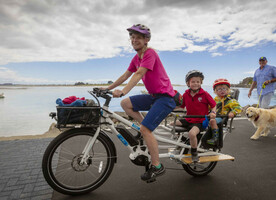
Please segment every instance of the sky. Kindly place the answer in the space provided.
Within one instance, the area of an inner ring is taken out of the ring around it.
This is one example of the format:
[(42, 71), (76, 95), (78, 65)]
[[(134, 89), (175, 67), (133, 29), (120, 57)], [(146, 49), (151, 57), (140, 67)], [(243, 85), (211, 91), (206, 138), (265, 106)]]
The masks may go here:
[(151, 29), (152, 35), (149, 45), (157, 51), (172, 83), (185, 85), (185, 76), (188, 71), (195, 69), (202, 71), (205, 76), (204, 85), (211, 85), (216, 78), (226, 78), (232, 83), (239, 83), (243, 78), (252, 77), (258, 66), (259, 57), (266, 56), (270, 65), (276, 66), (276, 1), (272, 0), (172, 0), (53, 0), (0, 0), (0, 83), (29, 84), (73, 84), (80, 81), (86, 83), (105, 83), (110, 80), (114, 81), (125, 72), (135, 52), (132, 48), (126, 29), (134, 24), (143, 23)]

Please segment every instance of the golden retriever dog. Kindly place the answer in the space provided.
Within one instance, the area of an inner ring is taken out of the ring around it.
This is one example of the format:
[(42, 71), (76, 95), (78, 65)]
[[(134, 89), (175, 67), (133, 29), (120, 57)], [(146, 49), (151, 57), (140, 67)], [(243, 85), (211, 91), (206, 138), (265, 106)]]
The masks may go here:
[(270, 128), (276, 126), (276, 109), (265, 109), (261, 108), (249, 107), (246, 111), (246, 115), (249, 121), (251, 121), (255, 128), (257, 128), (257, 129), (253, 136), (251, 136), (251, 139), (256, 140), (261, 136), (266, 136), (269, 134), (270, 130)]

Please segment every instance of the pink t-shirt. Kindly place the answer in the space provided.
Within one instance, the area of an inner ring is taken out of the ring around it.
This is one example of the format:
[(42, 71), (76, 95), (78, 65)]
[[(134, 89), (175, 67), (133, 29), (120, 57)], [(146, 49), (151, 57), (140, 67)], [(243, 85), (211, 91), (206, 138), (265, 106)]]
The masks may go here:
[(135, 55), (132, 60), (128, 68), (128, 71), (135, 73), (138, 69), (139, 67), (143, 67), (149, 69), (143, 77), (142, 80), (145, 86), (149, 93), (150, 94), (163, 94), (165, 93), (171, 95), (169, 96), (174, 96), (175, 94), (169, 78), (165, 70), (157, 53), (152, 49), (147, 49), (142, 59), (139, 58), (138, 54)]

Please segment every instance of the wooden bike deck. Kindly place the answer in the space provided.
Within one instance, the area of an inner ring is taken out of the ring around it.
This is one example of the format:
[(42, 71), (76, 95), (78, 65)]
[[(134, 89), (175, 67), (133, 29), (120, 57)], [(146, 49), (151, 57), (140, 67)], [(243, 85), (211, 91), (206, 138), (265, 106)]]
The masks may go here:
[[(214, 162), (218, 161), (222, 161), (229, 160), (234, 161), (235, 158), (229, 155), (223, 154), (219, 154), (221, 155), (204, 156), (199, 157), (199, 161), (198, 163)], [(190, 158), (192, 157), (185, 157), (181, 159), (183, 163), (189, 164), (193, 163), (192, 159)], [(185, 156), (191, 156), (191, 154), (185, 154)]]

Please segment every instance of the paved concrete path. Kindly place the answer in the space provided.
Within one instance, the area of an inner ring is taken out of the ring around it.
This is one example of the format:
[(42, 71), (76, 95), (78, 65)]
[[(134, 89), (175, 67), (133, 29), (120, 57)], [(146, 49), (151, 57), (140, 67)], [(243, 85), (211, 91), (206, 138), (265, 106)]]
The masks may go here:
[(258, 200), (262, 199), (267, 200), (276, 200), (276, 139), (274, 136), (276, 129), (273, 129), (270, 135), (257, 141), (253, 141), (249, 139), (255, 130), (252, 124), (247, 120), (234, 121), (234, 128), (232, 133), (226, 136), (223, 151), (224, 153), (232, 155), (237, 159), (234, 162), (230, 161), (225, 161), (219, 162), (213, 171), (208, 176), (195, 178), (186, 173), (181, 166), (168, 159), (161, 159), (167, 169), (166, 174), (158, 179), (155, 183), (148, 184), (140, 180), (140, 176), (144, 171), (143, 167), (136, 166), (131, 163), (128, 158), (128, 152), (116, 139), (116, 146), (118, 153), (118, 161), (110, 177), (101, 187), (90, 193), (82, 196), (73, 197), (54, 192), (52, 200), (108, 200), (112, 199), (125, 200), (203, 200)]
[(0, 200), (12, 199), (17, 200), (42, 200), (51, 199), (53, 191), (48, 185), (44, 179), (41, 168), (42, 157), (45, 149), (48, 144), (52, 139), (36, 139), (34, 140), (25, 140), (3, 141), (0, 142)]
[(117, 139), (113, 136), (118, 153), (118, 161), (110, 177), (100, 188), (86, 195), (72, 197), (55, 192), (48, 186), (43, 177), (41, 170), (41, 161), (43, 153), (46, 147), (51, 139), (21, 140), (23, 141), (0, 141), (0, 200), (11, 199), (26, 199), (81, 200), (107, 200), (111, 199), (130, 200), (165, 200), (169, 199), (178, 200), (217, 199), (222, 200), (260, 200), (258, 199), (272, 200), (276, 199), (276, 139), (274, 136), (276, 129), (272, 129), (272, 133), (266, 138), (262, 137), (257, 141), (253, 141), (248, 138), (256, 131), (252, 124), (246, 120), (234, 121), (235, 128), (232, 133), (226, 136), (223, 152), (232, 155), (237, 159), (234, 162), (228, 161), (219, 162), (214, 170), (207, 176), (199, 178), (192, 177), (183, 170), (181, 165), (178, 165), (173, 161), (166, 159), (161, 159), (167, 169), (166, 174), (153, 183), (148, 184), (140, 180), (140, 176), (144, 171), (143, 167), (136, 166), (131, 163), (128, 158), (128, 152)]

